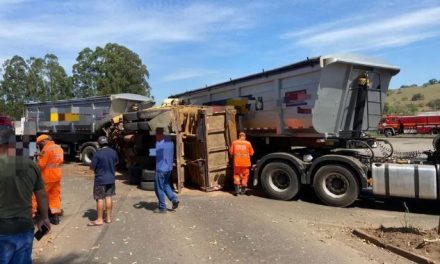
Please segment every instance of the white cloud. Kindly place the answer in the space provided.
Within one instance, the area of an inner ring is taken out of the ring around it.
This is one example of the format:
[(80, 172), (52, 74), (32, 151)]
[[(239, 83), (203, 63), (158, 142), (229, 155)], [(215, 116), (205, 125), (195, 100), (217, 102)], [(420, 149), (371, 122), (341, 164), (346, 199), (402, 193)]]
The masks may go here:
[(411, 12), (390, 18), (377, 19), (370, 19), (374, 22), (365, 21), (369, 17), (364, 17), (363, 21), (358, 21), (350, 19), (323, 24), (316, 27), (307, 28), (298, 32), (287, 32), (280, 37), (292, 41), (297, 45), (316, 51), (348, 51), (375, 50), (385, 48), (401, 46), (431, 38), (440, 36), (440, 7), (434, 7)]
[(177, 70), (172, 72), (174, 73), (164, 76), (163, 80), (166, 82), (169, 82), (181, 80), (185, 80), (204, 76), (211, 75), (215, 74), (215, 71), (208, 70), (204, 69), (187, 69), (183, 70)]
[[(145, 49), (166, 44), (206, 41), (212, 35), (247, 29), (252, 26), (251, 20), (238, 9), (210, 3), (191, 3), (187, 5), (163, 5), (160, 0), (156, 5), (151, 4), (142, 8), (130, 1), (95, 2), (91, 1), (71, 1), (62, 3), (51, 2), (37, 10), (31, 10), (18, 16), (0, 16), (0, 48), (4, 50), (17, 44), (21, 45), (54, 47), (59, 50), (68, 51), (78, 51), (87, 46), (92, 47), (110, 42), (117, 42), (123, 44), (129, 43), (133, 46)], [(2, 4), (4, 5), (18, 2), (22, 7), (30, 9), (36, 2), (26, 6), (26, 2), (22, 0), (8, 0)]]

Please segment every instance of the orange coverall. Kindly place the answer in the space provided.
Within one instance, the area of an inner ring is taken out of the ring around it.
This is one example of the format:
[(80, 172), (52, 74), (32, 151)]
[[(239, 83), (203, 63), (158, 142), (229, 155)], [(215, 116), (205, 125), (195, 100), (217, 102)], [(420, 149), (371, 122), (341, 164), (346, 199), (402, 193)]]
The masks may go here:
[[(49, 207), (52, 214), (61, 214), (61, 184), (62, 172), (60, 167), (64, 161), (64, 152), (62, 148), (58, 145), (57, 145), (52, 141), (50, 141), (43, 146), (42, 155), (38, 160), (37, 164), (40, 169), (42, 173), (42, 178), (45, 185), (45, 189), (48, 196), (49, 203)], [(34, 195), (32, 198), (32, 211), (34, 214), (37, 210), (37, 203)]]
[(255, 153), (250, 142), (246, 140), (242, 140), (238, 139), (233, 142), (230, 149), (230, 153), (234, 158), (234, 175), (233, 177), (234, 181), (234, 185), (237, 186), (247, 187), (248, 180), (249, 176), (249, 169), (251, 166), (251, 162), (250, 157)]

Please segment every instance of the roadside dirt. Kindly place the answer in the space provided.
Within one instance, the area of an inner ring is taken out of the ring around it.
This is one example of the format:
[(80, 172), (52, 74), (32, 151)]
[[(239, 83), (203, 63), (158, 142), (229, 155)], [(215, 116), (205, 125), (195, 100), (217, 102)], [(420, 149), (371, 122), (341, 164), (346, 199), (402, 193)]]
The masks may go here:
[[(437, 228), (426, 230), (414, 228), (396, 227), (381, 227), (377, 229), (366, 229), (367, 232), (374, 236), (379, 238), (383, 242), (429, 258), (437, 263), (440, 263), (440, 239), (440, 235), (438, 235)], [(434, 242), (428, 242), (425, 240), (436, 241)]]

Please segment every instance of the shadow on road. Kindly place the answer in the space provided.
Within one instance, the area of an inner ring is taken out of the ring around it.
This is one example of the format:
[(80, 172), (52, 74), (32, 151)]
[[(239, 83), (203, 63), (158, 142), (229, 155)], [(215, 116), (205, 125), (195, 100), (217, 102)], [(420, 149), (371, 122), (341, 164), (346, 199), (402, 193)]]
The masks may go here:
[(355, 202), (353, 206), (358, 208), (391, 211), (401, 212), (405, 212), (405, 202), (410, 213), (424, 214), (433, 215), (440, 215), (440, 205), (439, 201), (427, 200), (404, 199), (386, 198), (379, 198), (365, 197)]
[[(410, 213), (424, 214), (433, 215), (440, 215), (440, 202), (433, 200), (400, 199), (394, 198), (376, 198), (371, 195), (363, 194), (351, 207), (357, 208), (379, 210), (401, 212), (405, 212), (405, 208), (404, 203), (405, 202), (408, 208)], [(293, 199), (293, 201), (297, 200), (309, 203), (318, 204), (323, 204), (315, 194), (313, 188), (309, 186), (302, 186), (299, 195)], [(267, 199), (271, 199), (259, 188), (251, 189), (251, 195), (254, 196)]]
[(82, 217), (84, 218), (88, 218), (91, 221), (95, 220), (97, 217), (97, 213), (96, 209), (89, 209), (85, 212), (84, 213)]
[(142, 201), (133, 205), (134, 208), (137, 209), (144, 209), (152, 211), (159, 207), (157, 202), (148, 202)]

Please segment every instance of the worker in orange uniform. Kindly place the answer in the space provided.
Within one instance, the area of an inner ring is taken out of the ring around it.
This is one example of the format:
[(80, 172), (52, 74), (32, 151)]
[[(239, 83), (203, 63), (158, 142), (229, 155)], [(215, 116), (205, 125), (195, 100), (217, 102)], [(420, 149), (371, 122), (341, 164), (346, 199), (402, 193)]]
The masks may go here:
[[(62, 148), (54, 142), (50, 136), (44, 134), (37, 137), (36, 142), (41, 153), (36, 154), (37, 158), (37, 164), (42, 173), (42, 177), (49, 202), (49, 218), (51, 223), (55, 225), (59, 224), (59, 217), (62, 213), (61, 206), (61, 181), (62, 175), (61, 166), (64, 161), (64, 152)], [(37, 204), (34, 196), (31, 204), (34, 215), (37, 209)]]
[(238, 194), (245, 194), (249, 177), (250, 170), (251, 164), (251, 157), (254, 153), (253, 147), (250, 142), (246, 140), (246, 134), (243, 132), (239, 132), (239, 139), (235, 140), (232, 144), (230, 149), (230, 153), (234, 158), (234, 173), (233, 177), (235, 190), (234, 195), (238, 197)]

